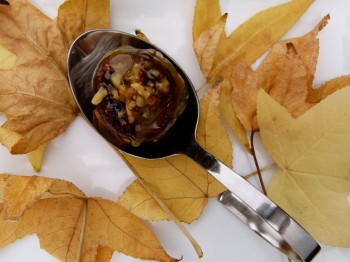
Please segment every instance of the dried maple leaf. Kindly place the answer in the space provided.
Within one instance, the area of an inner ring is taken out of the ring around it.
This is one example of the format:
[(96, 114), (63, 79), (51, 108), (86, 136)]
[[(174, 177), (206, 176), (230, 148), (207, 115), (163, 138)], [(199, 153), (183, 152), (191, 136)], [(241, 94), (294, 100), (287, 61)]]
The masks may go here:
[[(214, 197), (226, 189), (204, 170), (187, 157), (183, 156), (175, 156), (164, 159), (152, 161), (135, 158), (126, 155), (127, 159), (138, 173), (159, 197), (171, 210), (179, 220), (189, 223), (199, 218), (207, 202), (209, 197)], [(205, 95), (201, 101), (200, 108), (201, 114), (197, 134), (198, 141), (202, 145), (209, 151), (230, 167), (232, 164), (232, 146), (224, 126), (222, 124), (219, 115), (218, 106), (219, 86), (215, 86)], [(155, 221), (169, 218), (166, 214), (138, 182), (134, 182), (123, 194), (117, 201), (122, 205), (141, 218)]]
[(258, 98), (258, 122), (264, 147), (280, 168), (278, 172), (273, 178), (268, 189), (268, 195), (306, 228), (318, 240), (328, 245), (344, 247), (350, 247), (350, 207), (348, 201), (350, 193), (350, 179), (349, 175), (350, 165), (348, 154), (350, 147), (350, 105), (348, 101), (350, 96), (350, 86), (332, 94), (295, 120), (280, 104), (263, 91), (259, 91)]
[(336, 90), (344, 87), (350, 84), (350, 77), (346, 76), (340, 77), (330, 81), (317, 89), (312, 88), (312, 83), (316, 69), (317, 59), (319, 51), (319, 41), (316, 34), (328, 23), (329, 16), (325, 16), (315, 28), (305, 35), (301, 37), (283, 41), (274, 45), (271, 51), (258, 67), (257, 71), (253, 71), (250, 67), (242, 63), (237, 63), (233, 69), (231, 81), (233, 87), (231, 99), (232, 99), (232, 104), (237, 115), (244, 127), (249, 130), (254, 130), (258, 129), (256, 118), (256, 94), (258, 89), (261, 88), (265, 90), (291, 113), (293, 117), (297, 118), (314, 105)]
[[(220, 111), (223, 117), (246, 148), (249, 148), (249, 143), (244, 128), (238, 119), (232, 106), (230, 97), (232, 90), (232, 86), (230, 82), (230, 76), (232, 72), (232, 66), (239, 62), (250, 64), (256, 60), (282, 36), (300, 17), (308, 8), (312, 4), (313, 0), (294, 0), (265, 10), (255, 15), (233, 31), (231, 35), (227, 37), (224, 33), (220, 34), (220, 40), (215, 39), (216, 47), (214, 51), (212, 45), (209, 49), (208, 54), (204, 54), (197, 52), (197, 57), (204, 74), (209, 82), (214, 82), (224, 79), (220, 96)], [(221, 15), (219, 0), (204, 1), (206, 0), (197, 0), (196, 5), (193, 26), (193, 36), (195, 48), (205, 44), (200, 37), (204, 33), (209, 34), (215, 27)], [(213, 45), (213, 41), (208, 41), (208, 44)], [(208, 57), (211, 59), (202, 59), (202, 57)], [(206, 50), (205, 45), (201, 50)]]
[(218, 23), (211, 27), (207, 30), (203, 31), (194, 43), (193, 46), (200, 66), (203, 73), (205, 77), (208, 77), (214, 61), (215, 55), (217, 48), (221, 35), (224, 31), (224, 27), (226, 23), (227, 17), (226, 13), (218, 22)]
[[(0, 247), (5, 246), (27, 235), (36, 233), (40, 240), (41, 247), (62, 261), (94, 261), (99, 250), (98, 258), (102, 262), (110, 256), (109, 250), (101, 247), (107, 247), (112, 249), (137, 258), (162, 261), (177, 261), (166, 254), (153, 234), (140, 220), (114, 202), (99, 198), (88, 198), (70, 182), (48, 178), (12, 176), (4, 174), (0, 176), (0, 195), (2, 199), (0, 226), (1, 230), (0, 239)], [(20, 207), (20, 210), (16, 211), (14, 207)], [(35, 196), (30, 194), (35, 191)]]
[[(271, 96), (281, 103), (295, 117), (299, 116), (300, 112), (303, 112), (312, 105), (306, 103), (306, 98), (308, 93), (307, 86), (307, 69), (301, 58), (297, 53), (293, 45), (289, 43), (283, 59), (278, 68), (271, 68), (269, 63), (262, 63), (257, 72), (255, 72), (248, 66), (244, 64), (237, 64), (234, 68), (234, 72), (231, 80), (233, 88), (231, 96), (232, 104), (239, 119), (246, 129), (251, 130), (257, 130), (258, 126), (256, 118), (256, 95), (259, 88), (261, 88), (268, 92)], [(267, 71), (266, 66), (273, 71), (270, 75), (275, 74), (273, 78), (269, 78), (269, 74), (263, 74)]]
[(250, 64), (254, 62), (258, 58), (267, 50), (282, 36), (295, 24), (313, 2), (313, 0), (294, 0), (267, 9), (258, 13), (242, 24), (227, 37), (224, 34), (218, 45), (218, 49), (209, 79), (215, 80), (218, 77), (230, 77), (231, 71), (230, 65), (234, 65), (238, 61)]
[(53, 21), (44, 15), (26, 1), (15, 0), (8, 6), (0, 5), (0, 21), (1, 25), (0, 32), (0, 44), (4, 46), (17, 56), (15, 67), (11, 70), (0, 70), (0, 112), (5, 113), (7, 120), (3, 126), (3, 132), (8, 131), (7, 135), (0, 137), (5, 139), (9, 135), (13, 137), (17, 133), (17, 140), (8, 148), (11, 153), (18, 154), (30, 152), (42, 144), (52, 139), (64, 131), (77, 114), (77, 110), (68, 85), (65, 68), (67, 48), (67, 44), (63, 41), (63, 36)]
[(67, 42), (67, 43), (71, 43), (79, 35), (84, 32), (93, 29), (109, 28), (110, 16), (110, 5), (109, 0), (101, 0), (97, 1), (93, 0), (68, 0), (63, 3), (59, 8), (58, 12), (57, 23)]

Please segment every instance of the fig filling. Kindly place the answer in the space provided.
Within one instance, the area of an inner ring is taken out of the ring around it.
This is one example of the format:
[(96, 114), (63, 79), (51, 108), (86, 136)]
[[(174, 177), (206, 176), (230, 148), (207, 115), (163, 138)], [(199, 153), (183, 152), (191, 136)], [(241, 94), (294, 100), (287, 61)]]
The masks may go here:
[(91, 101), (95, 106), (93, 113), (93, 123), (97, 129), (110, 139), (114, 145), (120, 147), (128, 145), (137, 146), (145, 142), (155, 142), (164, 136), (185, 108), (187, 103), (187, 91), (182, 78), (170, 62), (162, 56), (161, 52), (151, 49), (138, 49), (127, 46), (123, 46), (109, 53), (101, 60), (96, 69), (93, 80), (93, 89), (95, 94)]

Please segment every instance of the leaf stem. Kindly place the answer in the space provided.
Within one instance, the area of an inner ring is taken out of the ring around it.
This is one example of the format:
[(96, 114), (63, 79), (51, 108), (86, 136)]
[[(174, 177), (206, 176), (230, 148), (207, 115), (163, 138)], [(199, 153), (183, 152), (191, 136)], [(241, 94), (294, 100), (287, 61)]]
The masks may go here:
[(267, 195), (267, 192), (264, 183), (259, 165), (256, 154), (254, 146), (254, 137), (255, 131), (252, 131), (251, 133), (250, 140), (251, 146), (251, 150), (253, 157), (254, 161), (257, 171), (257, 172), (261, 186), (264, 194)]
[(86, 199), (84, 199), (83, 213), (82, 222), (82, 228), (80, 236), (80, 240), (78, 249), (78, 253), (77, 257), (76, 262), (80, 262), (81, 260), (83, 249), (85, 236), (86, 232), (85, 233), (87, 222), (87, 214), (88, 206), (87, 208), (88, 202), (88, 200)]
[[(276, 166), (276, 163), (273, 163), (265, 167), (260, 169), (261, 172), (263, 172), (271, 169)], [(258, 175), (258, 171), (255, 171), (255, 172), (248, 174), (242, 177), (244, 177), (247, 181), (250, 178), (255, 176)]]

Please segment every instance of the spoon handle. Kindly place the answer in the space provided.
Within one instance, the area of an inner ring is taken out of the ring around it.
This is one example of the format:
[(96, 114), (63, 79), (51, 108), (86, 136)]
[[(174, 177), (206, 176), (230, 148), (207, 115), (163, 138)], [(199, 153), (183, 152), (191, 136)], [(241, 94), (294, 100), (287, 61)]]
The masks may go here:
[(193, 140), (183, 153), (192, 159), (208, 171), (214, 177), (225, 186), (228, 190), (219, 196), (219, 201), (231, 212), (255, 232), (275, 247), (292, 259), (296, 261), (311, 261), (321, 248), (318, 244), (299, 224), (277, 205), (238, 174), (218, 160), (199, 145), (196, 140)]

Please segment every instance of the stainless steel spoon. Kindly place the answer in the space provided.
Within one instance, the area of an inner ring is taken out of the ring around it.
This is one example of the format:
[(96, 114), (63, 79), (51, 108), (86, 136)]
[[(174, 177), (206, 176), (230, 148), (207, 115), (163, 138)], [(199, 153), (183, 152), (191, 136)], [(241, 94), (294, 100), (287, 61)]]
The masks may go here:
[(128, 146), (120, 149), (131, 155), (147, 159), (156, 159), (178, 154), (183, 154), (194, 160), (225, 186), (228, 190), (219, 197), (219, 201), (223, 204), (242, 221), (255, 232), (275, 247), (292, 259), (298, 261), (311, 261), (321, 248), (314, 239), (295, 221), (289, 215), (252, 185), (209, 153), (198, 144), (195, 138), (195, 133), (199, 114), (198, 99), (194, 87), (186, 74), (173, 59), (157, 47), (134, 36), (123, 32), (108, 30), (93, 30), (83, 34), (76, 39), (69, 50), (67, 61), (68, 76), (72, 92), (81, 111), (91, 124), (93, 106), (90, 101), (93, 96), (92, 79), (94, 71), (99, 61), (107, 52), (124, 45), (129, 45), (141, 49), (153, 48), (161, 52), (173, 65), (185, 81), (189, 93), (188, 104), (183, 114), (179, 117), (167, 136), (157, 142), (143, 144), (138, 147)]

